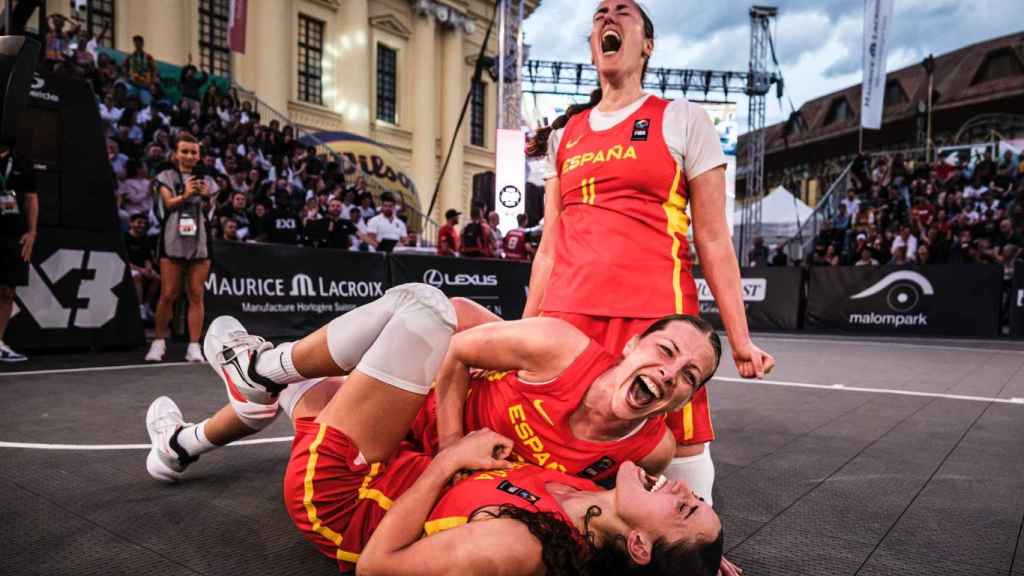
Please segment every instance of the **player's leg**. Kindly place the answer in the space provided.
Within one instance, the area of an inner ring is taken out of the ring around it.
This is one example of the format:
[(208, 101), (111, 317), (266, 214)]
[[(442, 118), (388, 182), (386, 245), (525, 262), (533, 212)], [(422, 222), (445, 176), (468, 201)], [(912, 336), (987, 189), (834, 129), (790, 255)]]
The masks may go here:
[(404, 437), (420, 407), (447, 349), (450, 338), (457, 326), (455, 308), (439, 290), (422, 284), (408, 284), (388, 290), (382, 298), (339, 317), (300, 341), (272, 347), (261, 339), (250, 335), (233, 319), (219, 318), (210, 326), (205, 343), (208, 359), (224, 380), (229, 389), (244, 396), (250, 401), (264, 404), (290, 384), (310, 378), (351, 373), (345, 384), (318, 417), (319, 421), (337, 429), (353, 440), (368, 458), (385, 459)]

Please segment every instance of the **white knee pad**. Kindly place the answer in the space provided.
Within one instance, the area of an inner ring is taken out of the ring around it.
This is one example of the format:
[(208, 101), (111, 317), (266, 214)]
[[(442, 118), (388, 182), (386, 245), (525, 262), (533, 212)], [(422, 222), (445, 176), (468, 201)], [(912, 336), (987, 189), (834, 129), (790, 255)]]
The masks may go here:
[(383, 297), (333, 320), (328, 324), (327, 337), (330, 354), (337, 365), (347, 371), (355, 369), (383, 382), (409, 392), (426, 395), (446, 353), (450, 339), (457, 325), (455, 310), (443, 292), (427, 284), (406, 284), (388, 290)]
[(271, 424), (276, 418), (279, 411), (279, 405), (276, 401), (272, 404), (260, 404), (239, 399), (229, 393), (229, 401), (236, 414), (245, 426), (255, 431), (262, 430)]
[(700, 497), (704, 499), (709, 505), (713, 505), (712, 493), (715, 476), (714, 464), (711, 458), (709, 444), (705, 442), (703, 453), (694, 456), (678, 458), (673, 458), (671, 462), (665, 471), (665, 476), (673, 480), (682, 480)]
[(295, 383), (287, 386), (278, 396), (278, 403), (282, 411), (291, 419), (296, 405), (307, 392), (326, 378), (316, 378)]

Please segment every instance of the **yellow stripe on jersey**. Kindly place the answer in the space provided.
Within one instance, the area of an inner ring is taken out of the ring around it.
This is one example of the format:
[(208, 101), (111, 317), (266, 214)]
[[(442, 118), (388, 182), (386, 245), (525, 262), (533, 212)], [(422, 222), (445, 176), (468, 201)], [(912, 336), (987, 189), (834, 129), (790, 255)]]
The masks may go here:
[(694, 423), (692, 402), (687, 402), (683, 408), (683, 418), (684, 440), (691, 440), (694, 436)]
[(369, 474), (364, 477), (363, 483), (359, 490), (358, 499), (369, 499), (375, 501), (383, 510), (389, 510), (392, 505), (392, 500), (377, 489), (369, 489), (369, 485), (372, 481), (380, 472), (381, 463), (373, 463)]
[(428, 536), (432, 535), (436, 533), (457, 527), (467, 523), (468, 518), (464, 516), (457, 516), (453, 517), (448, 517), (426, 522), (424, 525), (424, 533)]
[(689, 222), (686, 212), (687, 200), (679, 192), (680, 183), (682, 174), (681, 170), (677, 164), (673, 182), (666, 202), (662, 205), (667, 218), (667, 232), (672, 239), (673, 276), (672, 281), (674, 296), (674, 313), (679, 314), (684, 314), (682, 285), (680, 279), (683, 263), (679, 253), (681, 247), (682, 239), (686, 237), (688, 230)]
[(320, 424), (320, 428), (314, 440), (308, 448), (309, 456), (304, 479), (304, 496), (303, 503), (307, 513), (307, 517), (312, 527), (313, 531), (339, 547), (342, 541), (342, 536), (321, 523), (314, 502), (314, 489), (313, 482), (319, 457), (318, 450), (325, 436), (327, 429), (326, 424)]

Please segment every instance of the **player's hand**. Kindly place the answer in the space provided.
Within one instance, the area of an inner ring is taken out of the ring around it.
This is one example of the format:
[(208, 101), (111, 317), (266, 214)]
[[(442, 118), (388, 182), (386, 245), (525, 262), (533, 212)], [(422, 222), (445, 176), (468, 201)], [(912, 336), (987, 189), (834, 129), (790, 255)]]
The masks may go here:
[(35, 240), (35, 234), (30, 232), (25, 234), (20, 238), (21, 250), (21, 257), (26, 263), (30, 262)]
[(722, 556), (720, 568), (718, 574), (720, 576), (740, 576), (743, 574), (743, 570)]
[(775, 359), (769, 354), (765, 352), (753, 344), (752, 340), (748, 339), (743, 344), (733, 346), (733, 357), (739, 374), (744, 378), (756, 378), (760, 379), (769, 374), (775, 365)]
[(512, 454), (513, 441), (489, 429), (485, 428), (470, 433), (459, 440), (443, 451), (435, 458), (449, 476), (455, 476), (459, 471), (468, 470), (508, 469), (512, 465), (506, 458)]

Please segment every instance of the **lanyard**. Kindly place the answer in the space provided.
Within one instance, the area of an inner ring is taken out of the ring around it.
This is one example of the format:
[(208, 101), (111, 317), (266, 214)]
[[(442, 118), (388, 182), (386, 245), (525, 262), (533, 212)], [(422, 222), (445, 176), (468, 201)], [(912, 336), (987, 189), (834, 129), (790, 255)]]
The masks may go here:
[(10, 175), (13, 169), (13, 158), (9, 153), (6, 159), (7, 163), (5, 169), (2, 175), (0, 175), (0, 187), (5, 193), (9, 193), (14, 195), (14, 191), (7, 191), (7, 182)]

